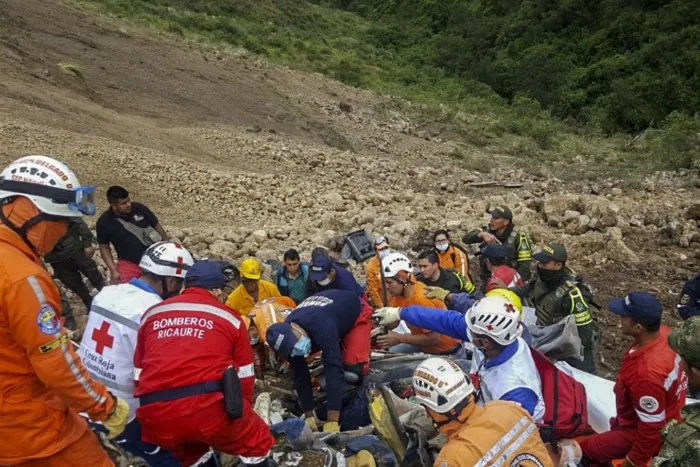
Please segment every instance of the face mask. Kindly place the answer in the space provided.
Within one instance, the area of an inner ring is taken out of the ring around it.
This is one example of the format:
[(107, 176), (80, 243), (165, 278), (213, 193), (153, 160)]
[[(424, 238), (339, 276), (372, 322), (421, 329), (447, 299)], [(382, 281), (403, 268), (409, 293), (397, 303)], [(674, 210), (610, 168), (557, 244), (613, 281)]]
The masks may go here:
[(332, 281), (331, 282), (330, 274), (327, 278), (320, 281), (317, 281), (320, 286), (325, 286), (323, 287), (330, 285)]
[(302, 336), (297, 342), (292, 350), (291, 357), (306, 357), (311, 353), (311, 349), (312, 345), (310, 339), (306, 336)]
[(388, 256), (390, 253), (390, 249), (388, 248), (385, 249), (378, 252), (379, 259), (381, 260)]
[(548, 270), (538, 266), (537, 268), (538, 276), (544, 283), (549, 284), (554, 284), (560, 281), (564, 276), (566, 272), (564, 268), (557, 270)]
[(449, 247), (449, 242), (444, 242), (440, 243), (435, 243), (435, 246), (437, 250), (442, 252), (446, 251)]
[[(26, 239), (39, 255), (45, 255), (52, 251), (61, 238), (68, 232), (68, 224), (67, 220), (41, 220), (27, 228), (26, 233)], [(1, 208), (7, 220), (18, 228), (22, 228), (26, 224), (42, 214), (28, 198), (22, 197), (17, 197), (14, 202)]]

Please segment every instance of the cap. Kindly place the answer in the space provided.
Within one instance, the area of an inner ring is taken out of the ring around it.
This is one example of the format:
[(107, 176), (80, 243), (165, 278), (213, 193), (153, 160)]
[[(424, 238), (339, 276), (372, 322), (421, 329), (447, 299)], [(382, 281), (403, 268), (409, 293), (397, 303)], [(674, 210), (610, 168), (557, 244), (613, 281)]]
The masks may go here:
[(652, 294), (648, 292), (632, 292), (623, 298), (612, 299), (608, 303), (608, 307), (611, 312), (620, 316), (632, 317), (635, 321), (646, 324), (653, 324), (659, 322), (662, 314), (663, 308), (659, 300)]
[(538, 262), (543, 263), (550, 261), (555, 261), (564, 263), (567, 261), (568, 257), (567, 251), (565, 246), (560, 244), (555, 243), (551, 243), (543, 247), (542, 250), (534, 255), (534, 259)]
[(388, 247), (389, 245), (389, 239), (385, 236), (377, 236), (374, 241), (375, 249), (379, 249), (381, 248)]
[(511, 210), (507, 207), (496, 206), (490, 213), (492, 217), (497, 218), (503, 218), (508, 220), (512, 222), (513, 218), (513, 215)]
[(332, 261), (326, 250), (318, 248), (312, 251), (312, 263), (310, 269), (310, 279), (316, 281), (322, 281), (328, 276), (332, 268)]
[(696, 368), (700, 368), (700, 316), (693, 316), (686, 320), (681, 327), (672, 331), (667, 338), (669, 346), (677, 353), (689, 363)]
[(285, 359), (289, 359), (298, 340), (292, 330), (291, 324), (284, 322), (286, 323), (277, 323), (270, 326), (266, 332), (266, 341), (268, 345), (276, 351), (278, 355)]
[(498, 244), (489, 244), (483, 249), (482, 254), (484, 259), (496, 259), (507, 258), (507, 251), (504, 245)]
[(241, 275), (244, 279), (255, 280), (259, 280), (261, 276), (261, 268), (260, 264), (257, 259), (253, 258), (248, 258), (241, 263), (239, 270)]
[(206, 261), (200, 261), (194, 263), (188, 270), (185, 279), (185, 287), (198, 287), (210, 290), (217, 289), (223, 289), (227, 283), (227, 279), (222, 269), (222, 265), (216, 262)]

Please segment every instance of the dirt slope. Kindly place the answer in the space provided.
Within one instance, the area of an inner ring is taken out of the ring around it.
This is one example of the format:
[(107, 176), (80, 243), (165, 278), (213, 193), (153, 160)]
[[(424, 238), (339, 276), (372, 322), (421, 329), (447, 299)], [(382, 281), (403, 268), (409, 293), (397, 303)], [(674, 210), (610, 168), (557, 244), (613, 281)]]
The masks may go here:
[[(687, 212), (698, 196), (694, 173), (660, 174), (646, 181), (644, 190), (627, 189), (617, 173), (593, 185), (571, 184), (514, 170), (514, 160), (477, 154), (487, 173), (476, 173), (447, 156), (457, 143), (438, 131), (423, 130), (383, 98), (321, 77), (272, 66), (238, 51), (215, 49), (177, 41), (60, 3), (31, 0), (0, 0), (0, 166), (25, 153), (53, 153), (71, 165), (83, 180), (98, 184), (103, 192), (111, 184), (122, 184), (155, 210), (167, 228), (197, 253), (238, 259), (249, 254), (269, 258), (294, 245), (307, 254), (314, 245), (326, 244), (340, 233), (357, 228), (388, 234), (396, 247), (415, 252), (422, 229), (450, 228), (457, 236), (486, 222), (488, 207), (506, 203), (514, 209), (517, 223), (526, 227), (537, 243), (559, 239), (571, 249), (572, 264), (600, 290), (600, 301), (636, 289), (654, 289), (671, 308), (683, 279), (698, 269), (698, 220)], [(605, 325), (604, 350), (615, 365), (624, 342), (606, 311), (600, 313)], [(474, 188), (467, 184), (486, 178), (523, 184), (517, 191), (498, 187)]]

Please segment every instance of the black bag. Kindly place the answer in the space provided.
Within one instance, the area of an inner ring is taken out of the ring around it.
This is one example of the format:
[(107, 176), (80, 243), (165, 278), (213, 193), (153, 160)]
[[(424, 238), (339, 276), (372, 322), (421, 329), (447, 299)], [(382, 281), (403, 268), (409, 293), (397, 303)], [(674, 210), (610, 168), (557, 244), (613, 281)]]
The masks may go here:
[(223, 389), (225, 409), (229, 418), (236, 420), (242, 417), (243, 413), (243, 400), (241, 383), (236, 370), (233, 366), (229, 366), (224, 372), (223, 377)]

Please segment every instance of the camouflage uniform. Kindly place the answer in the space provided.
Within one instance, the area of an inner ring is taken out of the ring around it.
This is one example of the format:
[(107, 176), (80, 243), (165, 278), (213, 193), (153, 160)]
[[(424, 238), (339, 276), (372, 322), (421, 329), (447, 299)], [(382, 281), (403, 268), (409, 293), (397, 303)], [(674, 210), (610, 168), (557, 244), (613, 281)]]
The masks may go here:
[[(661, 431), (664, 443), (659, 454), (652, 462), (651, 467), (691, 467), (700, 466), (700, 403), (685, 406), (682, 412), (684, 422), (672, 421)], [(682, 327), (669, 334), (668, 339), (670, 347), (680, 355), (690, 365), (700, 369), (700, 316), (694, 316), (687, 320)]]

